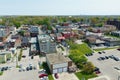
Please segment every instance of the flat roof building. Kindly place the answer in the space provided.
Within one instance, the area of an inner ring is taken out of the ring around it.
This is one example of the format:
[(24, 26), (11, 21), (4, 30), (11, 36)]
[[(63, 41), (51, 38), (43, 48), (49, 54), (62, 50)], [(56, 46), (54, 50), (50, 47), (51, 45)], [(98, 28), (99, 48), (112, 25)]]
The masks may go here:
[(56, 43), (54, 39), (50, 36), (45, 34), (40, 34), (42, 35), (38, 35), (38, 41), (41, 54), (42, 53), (55, 53), (56, 51)]
[(64, 56), (60, 54), (55, 53), (53, 54), (47, 54), (46, 56), (46, 60), (51, 73), (54, 73), (52, 74), (56, 73), (67, 72), (69, 67), (72, 66), (72, 62), (68, 57), (64, 57)]

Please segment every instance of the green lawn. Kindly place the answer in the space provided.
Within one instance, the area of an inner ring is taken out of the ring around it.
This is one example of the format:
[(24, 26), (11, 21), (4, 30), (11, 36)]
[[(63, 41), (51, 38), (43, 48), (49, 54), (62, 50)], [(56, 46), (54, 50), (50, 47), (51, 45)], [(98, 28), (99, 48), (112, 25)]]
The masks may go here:
[(48, 75), (49, 80), (54, 80), (52, 74), (50, 75)]
[[(87, 79), (97, 77), (97, 75), (95, 74), (91, 74), (87, 75), (89, 74), (84, 74), (80, 72), (78, 72), (74, 74), (80, 79), (78, 80), (89, 80)], [(84, 78), (86, 79), (83, 79)]]
[(4, 63), (5, 61), (4, 55), (0, 55), (0, 63)]
[(4, 73), (1, 71), (0, 74), (0, 76)]
[(111, 47), (109, 48), (110, 47), (106, 48), (94, 49), (96, 51), (100, 51), (113, 49), (117, 49), (119, 47)]
[(77, 44), (72, 42), (68, 42), (68, 43), (70, 46), (70, 53), (71, 51), (75, 52), (73, 51), (77, 52), (82, 55), (83, 53), (83, 55), (87, 53), (88, 55), (88, 53), (92, 53), (93, 52), (88, 46), (86, 43), (81, 44)]
[(7, 55), (6, 53), (6, 58), (9, 59), (11, 59), (11, 54), (9, 52)]

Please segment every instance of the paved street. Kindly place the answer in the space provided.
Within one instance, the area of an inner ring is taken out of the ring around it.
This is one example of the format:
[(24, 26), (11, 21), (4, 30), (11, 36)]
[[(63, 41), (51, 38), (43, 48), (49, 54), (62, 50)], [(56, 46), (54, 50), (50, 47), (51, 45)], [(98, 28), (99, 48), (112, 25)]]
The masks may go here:
[(79, 80), (74, 73), (62, 72), (64, 73), (60, 73), (58, 74), (59, 78), (57, 79), (55, 79), (54, 75), (53, 73), (54, 80), (75, 80)]
[(111, 80), (118, 80), (118, 76), (120, 75), (119, 71), (113, 68), (116, 66), (120, 68), (120, 61), (115, 61), (114, 59), (110, 59), (109, 57), (109, 59), (101, 60), (102, 61), (97, 60), (97, 58), (102, 57), (113, 55), (116, 57), (120, 58), (120, 51), (113, 49), (115, 50), (106, 50), (105, 53), (99, 54), (97, 52), (92, 55), (94, 56), (89, 56), (88, 59), (89, 61), (93, 62), (93, 64), (99, 68), (100, 68), (101, 74), (98, 76), (105, 75), (109, 77), (110, 77)]

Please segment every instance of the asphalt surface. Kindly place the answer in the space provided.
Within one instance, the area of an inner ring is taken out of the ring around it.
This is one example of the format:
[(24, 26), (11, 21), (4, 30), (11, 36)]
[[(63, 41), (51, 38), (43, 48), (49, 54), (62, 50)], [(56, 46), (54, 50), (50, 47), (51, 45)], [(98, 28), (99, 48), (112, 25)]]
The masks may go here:
[(105, 53), (100, 54), (96, 52), (96, 53), (93, 54), (93, 56), (89, 56), (88, 59), (90, 61), (97, 67), (100, 68), (101, 73), (97, 76), (99, 76), (103, 75), (107, 76), (112, 80), (118, 80), (118, 76), (120, 76), (120, 70), (115, 69), (114, 67), (116, 67), (120, 68), (120, 61), (115, 61), (114, 59), (108, 58), (110, 59), (100, 60), (101, 61), (97, 60), (97, 58), (102, 57), (113, 55), (116, 57), (120, 58), (120, 51), (114, 49), (112, 50), (106, 50)]

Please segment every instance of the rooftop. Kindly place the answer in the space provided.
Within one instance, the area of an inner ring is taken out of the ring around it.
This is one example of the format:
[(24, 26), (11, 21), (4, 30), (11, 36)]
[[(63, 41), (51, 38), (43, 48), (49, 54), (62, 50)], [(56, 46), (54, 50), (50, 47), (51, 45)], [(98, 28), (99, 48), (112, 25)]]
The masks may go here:
[(37, 38), (36, 37), (32, 37), (30, 41), (30, 43), (37, 43)]
[(47, 59), (49, 60), (50, 64), (55, 64), (62, 63), (66, 62), (71, 61), (68, 57), (64, 57), (63, 55), (55, 53), (51, 54), (46, 54)]
[(44, 42), (46, 42), (53, 41), (53, 40), (50, 36), (45, 34), (40, 34), (42, 35), (38, 35), (38, 40)]

